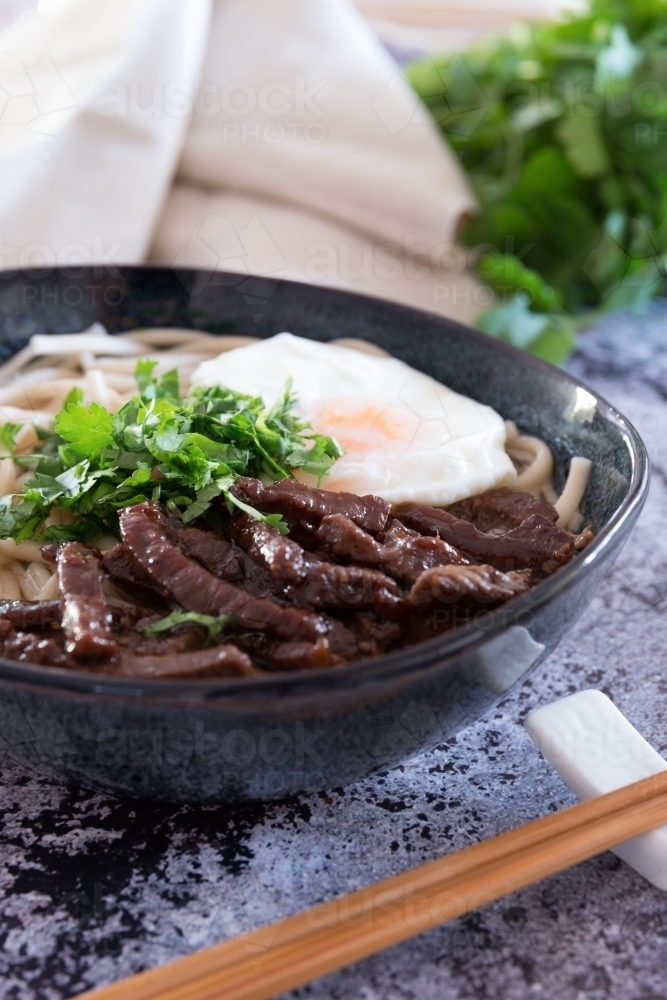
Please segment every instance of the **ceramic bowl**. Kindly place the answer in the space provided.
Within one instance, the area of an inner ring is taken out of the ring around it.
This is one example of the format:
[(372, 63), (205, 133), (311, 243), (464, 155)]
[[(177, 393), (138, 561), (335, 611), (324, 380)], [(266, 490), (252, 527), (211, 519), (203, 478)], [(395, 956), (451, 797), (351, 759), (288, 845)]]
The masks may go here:
[(317, 672), (276, 674), (253, 680), (141, 681), (100, 677), (0, 660), (0, 737), (6, 754), (43, 772), (133, 796), (184, 802), (266, 799), (345, 785), (444, 741), (485, 714), (557, 646), (599, 588), (636, 521), (648, 489), (648, 458), (638, 434), (623, 416), (591, 390), (555, 367), (455, 322), (387, 302), (320, 287), (226, 273), (147, 267), (0, 274), (0, 355), (10, 357), (35, 333), (77, 332), (99, 319), (113, 334), (139, 326), (177, 326), (265, 337), (284, 331), (321, 341), (344, 337), (364, 338), (458, 391), (490, 405), (525, 431), (547, 440), (555, 455), (557, 488), (564, 482), (571, 455), (585, 455), (594, 463), (582, 508), (597, 530), (595, 540), (575, 560), (508, 605), (423, 644), (371, 660)]

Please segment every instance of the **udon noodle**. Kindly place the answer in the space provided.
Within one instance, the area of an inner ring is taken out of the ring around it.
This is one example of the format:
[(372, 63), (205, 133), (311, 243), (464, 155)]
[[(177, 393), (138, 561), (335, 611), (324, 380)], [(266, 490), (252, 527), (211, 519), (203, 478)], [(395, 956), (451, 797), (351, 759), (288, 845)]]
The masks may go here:
[[(0, 368), (0, 422), (23, 423), (16, 440), (18, 455), (29, 453), (39, 439), (34, 426), (49, 426), (72, 388), (81, 388), (86, 405), (95, 402), (113, 411), (119, 408), (137, 392), (134, 374), (137, 359), (150, 355), (158, 362), (154, 373), (159, 376), (176, 367), (183, 393), (188, 391), (191, 375), (201, 362), (215, 357), (225, 351), (255, 342), (258, 338), (247, 336), (216, 336), (181, 328), (155, 328), (111, 336), (98, 322), (82, 333), (59, 335), (34, 335), (27, 346)], [(577, 533), (584, 522), (578, 508), (587, 485), (591, 462), (587, 458), (573, 457), (567, 480), (559, 497), (553, 486), (553, 456), (547, 444), (538, 438), (520, 434), (515, 424), (508, 420), (506, 449), (518, 472), (516, 488), (554, 505), (559, 513), (558, 526)], [(59, 595), (57, 576), (44, 561), (38, 542), (0, 540), (0, 599), (53, 600)], [(32, 474), (14, 463), (10, 457), (0, 459), (0, 497), (19, 491)], [(388, 354), (376, 345), (352, 338), (341, 338), (332, 342), (384, 357)], [(68, 513), (55, 509), (47, 523), (65, 523)], [(95, 543), (103, 551), (113, 547), (117, 540), (108, 536)]]
[(591, 465), (590, 459), (578, 456), (572, 458), (566, 482), (559, 497), (553, 485), (553, 457), (548, 445), (539, 438), (520, 434), (515, 424), (511, 421), (506, 421), (507, 434), (506, 449), (513, 461), (518, 473), (516, 489), (526, 492), (555, 506), (559, 515), (557, 523), (558, 527), (574, 532), (580, 531), (584, 520), (579, 510), (579, 505), (587, 488)]

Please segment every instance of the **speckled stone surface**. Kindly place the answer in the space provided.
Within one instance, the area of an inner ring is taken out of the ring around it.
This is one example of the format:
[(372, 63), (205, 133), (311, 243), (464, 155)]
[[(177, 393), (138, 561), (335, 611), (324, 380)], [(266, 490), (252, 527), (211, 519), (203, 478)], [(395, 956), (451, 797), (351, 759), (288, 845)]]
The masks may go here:
[[(0, 873), (1, 911), (0, 998), (58, 1000), (166, 961), (423, 862), (572, 803), (573, 795), (540, 756), (520, 724), (530, 709), (589, 686), (603, 689), (659, 751), (667, 754), (667, 310), (663, 304), (641, 319), (617, 316), (586, 337), (569, 367), (630, 416), (647, 442), (653, 465), (653, 483), (648, 503), (631, 542), (583, 619), (550, 659), (492, 713), (448, 743), (387, 774), (348, 788), (271, 805), (189, 808), (123, 801), (37, 776), (8, 761), (0, 761)], [(667, 997), (667, 898), (610, 854), (605, 855), (289, 995), (314, 1000), (520, 1000), (653, 1000)]]

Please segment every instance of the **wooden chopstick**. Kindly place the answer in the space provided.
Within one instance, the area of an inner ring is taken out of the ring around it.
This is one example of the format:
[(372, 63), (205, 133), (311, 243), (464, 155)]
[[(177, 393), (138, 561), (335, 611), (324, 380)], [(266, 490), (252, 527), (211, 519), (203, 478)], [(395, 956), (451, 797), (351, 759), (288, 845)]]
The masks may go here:
[(583, 861), (667, 822), (667, 770), (637, 783), (538, 820), (412, 870), (200, 952), (84, 995), (87, 1000), (265, 1000), (304, 984)]

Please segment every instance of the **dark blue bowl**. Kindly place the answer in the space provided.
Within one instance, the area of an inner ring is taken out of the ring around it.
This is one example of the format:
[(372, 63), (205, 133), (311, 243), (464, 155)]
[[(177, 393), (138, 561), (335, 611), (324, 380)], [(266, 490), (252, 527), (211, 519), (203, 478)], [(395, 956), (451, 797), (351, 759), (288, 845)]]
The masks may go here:
[(366, 339), (453, 388), (487, 404), (550, 444), (556, 460), (556, 486), (563, 483), (571, 455), (585, 455), (594, 462), (583, 510), (598, 532), (592, 544), (575, 560), (510, 604), (429, 642), (382, 657), (315, 673), (288, 673), (253, 680), (137, 681), (99, 677), (0, 660), (0, 734), (9, 756), (45, 772), (135, 796), (191, 802), (270, 798), (344, 785), (441, 742), (480, 717), (557, 645), (596, 593), (636, 521), (647, 493), (649, 477), (646, 451), (636, 431), (613, 407), (563, 372), (509, 346), (446, 319), (366, 297), (296, 283), (228, 274), (149, 267), (0, 274), (0, 351), (8, 358), (33, 334), (79, 331), (98, 319), (113, 333), (139, 326), (177, 326), (265, 337), (284, 331), (322, 341), (345, 336)]

